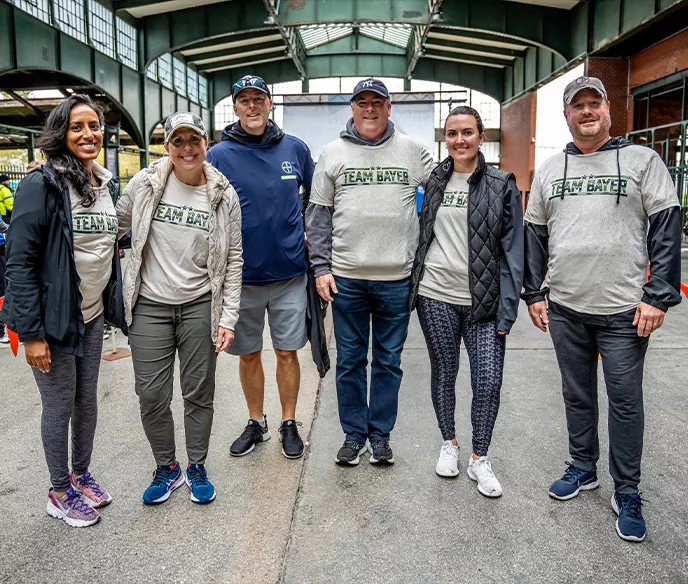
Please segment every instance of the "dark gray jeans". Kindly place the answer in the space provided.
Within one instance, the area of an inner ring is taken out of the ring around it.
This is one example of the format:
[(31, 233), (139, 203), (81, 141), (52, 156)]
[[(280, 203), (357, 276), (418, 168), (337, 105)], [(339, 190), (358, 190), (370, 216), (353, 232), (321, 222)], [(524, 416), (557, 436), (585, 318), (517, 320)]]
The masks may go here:
[(90, 464), (97, 421), (97, 389), (103, 340), (104, 319), (101, 315), (85, 325), (84, 340), (84, 352), (82, 357), (51, 351), (50, 371), (46, 374), (33, 367), (32, 369), (42, 400), (41, 433), (45, 456), (53, 488), (58, 492), (67, 490), (70, 486), (69, 469), (69, 429), (71, 421), (72, 469), (75, 474), (82, 475), (88, 470)]
[(637, 327), (632, 325), (635, 310), (605, 316), (584, 314), (570, 310), (550, 302), (550, 330), (561, 374), (569, 437), (569, 450), (574, 466), (586, 471), (594, 471), (599, 457), (597, 373), (598, 369), (598, 352), (601, 356), (608, 398), (609, 466), (616, 492), (624, 493), (637, 492), (640, 479), (644, 426), (644, 415), (642, 386), (644, 360), (650, 338), (637, 336)]
[(135, 387), (140, 403), (140, 410), (143, 427), (158, 465), (172, 465), (176, 459), (173, 415), (170, 406), (173, 394), (173, 384), (175, 353), (179, 354), (180, 368), (180, 382), (184, 405), (184, 420), (188, 460), (189, 464), (204, 464), (207, 455), (214, 411), (215, 374), (217, 355), (211, 337), (211, 294), (207, 293), (199, 299), (180, 305), (161, 304), (140, 296), (134, 308), (129, 334), (135, 377)]

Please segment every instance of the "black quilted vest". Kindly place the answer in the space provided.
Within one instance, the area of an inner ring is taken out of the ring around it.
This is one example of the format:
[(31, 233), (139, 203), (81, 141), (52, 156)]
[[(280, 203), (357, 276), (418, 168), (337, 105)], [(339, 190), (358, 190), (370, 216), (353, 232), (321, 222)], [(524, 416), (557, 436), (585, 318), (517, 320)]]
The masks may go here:
[[(478, 166), (468, 180), (469, 186), (468, 215), (469, 251), (469, 282), (472, 299), (472, 322), (482, 322), (494, 320), (498, 310), (500, 294), (500, 261), (501, 255), (500, 240), (502, 228), (503, 202), (508, 180), (512, 175), (486, 164), (483, 154), (479, 152)], [(430, 245), (434, 239), (434, 225), (436, 216), (443, 200), (444, 192), (453, 171), (453, 159), (449, 156), (431, 173), (426, 188), (425, 197), (420, 218), (420, 236), (411, 275), (412, 279), (409, 306), (411, 311), (415, 307), (419, 285), (423, 275), (425, 258)]]

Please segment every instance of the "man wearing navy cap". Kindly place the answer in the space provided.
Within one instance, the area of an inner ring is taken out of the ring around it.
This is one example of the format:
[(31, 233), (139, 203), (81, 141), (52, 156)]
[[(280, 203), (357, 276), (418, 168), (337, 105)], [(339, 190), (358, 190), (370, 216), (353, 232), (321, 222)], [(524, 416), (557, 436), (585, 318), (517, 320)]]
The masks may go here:
[(238, 121), (224, 128), (221, 142), (208, 151), (207, 160), (225, 175), (237, 192), (241, 203), (243, 251), (243, 283), (238, 322), (235, 331), (235, 340), (226, 352), (240, 356), (240, 377), (249, 412), (249, 421), (243, 432), (231, 446), (230, 455), (244, 456), (270, 437), (264, 409), (264, 372), (261, 359), (265, 315), (266, 311), (277, 362), (276, 378), (282, 407), (282, 423), (279, 430), (283, 454), (288, 458), (297, 458), (303, 455), (304, 445), (299, 435), (295, 418), (300, 379), (300, 370), (297, 351), (307, 343), (306, 308), (307, 304), (305, 238), (299, 189), (303, 188), (304, 203), (308, 201), (314, 165), (308, 147), (298, 138), (285, 134), (269, 117), (272, 105), (270, 90), (262, 78), (247, 74), (233, 85), (232, 96)]
[[(347, 438), (335, 457), (340, 465), (356, 465), (369, 440), (372, 464), (394, 464), (389, 438), (396, 421), (399, 391), (402, 375), (400, 363), (409, 321), (408, 301), (411, 270), (419, 236), (415, 197), (417, 187), (425, 183), (433, 167), (432, 157), (422, 145), (395, 130), (389, 118), (392, 106), (386, 86), (379, 79), (367, 78), (356, 85), (351, 100), (352, 117), (338, 139), (328, 144), (319, 158), (313, 178), (313, 187), (306, 217), (310, 259), (320, 297), (332, 302), (337, 351), (336, 381), (340, 422)], [(372, 358), (370, 396), (368, 400), (367, 361), (372, 317)]]

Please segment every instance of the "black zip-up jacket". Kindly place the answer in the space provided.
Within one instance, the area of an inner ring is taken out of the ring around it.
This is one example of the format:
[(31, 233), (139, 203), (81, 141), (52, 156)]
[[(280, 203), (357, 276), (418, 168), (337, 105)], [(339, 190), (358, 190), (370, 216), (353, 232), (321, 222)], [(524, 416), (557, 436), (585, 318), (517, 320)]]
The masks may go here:
[[(478, 166), (468, 179), (469, 187), (468, 210), (469, 283), (472, 299), (472, 322), (497, 321), (498, 330), (508, 333), (516, 319), (523, 276), (524, 252), (522, 234), (523, 213), (520, 193), (516, 185), (514, 175), (499, 170), (486, 163), (483, 154), (479, 152)], [(446, 187), (453, 171), (453, 158), (447, 157), (431, 174), (428, 181), (420, 217), (420, 237), (412, 271), (411, 292), (409, 302), (410, 311), (415, 307), (420, 282), (423, 276), (426, 254), (434, 239), (434, 225), (437, 213), (442, 203)]]
[[(71, 204), (69, 190), (59, 186), (49, 165), (45, 165), (23, 178), (17, 190), (12, 221), (8, 235), (6, 276), (7, 289), (0, 319), (6, 323), (9, 329), (15, 331), (22, 342), (45, 339), (52, 350), (82, 357), (84, 346), (84, 325), (81, 307), (82, 298), (79, 288), (80, 281), (74, 258)], [(127, 332), (124, 314), (120, 260), (116, 242), (114, 251), (111, 277), (103, 293), (105, 321)], [(110, 192), (114, 203), (118, 197), (115, 183), (110, 181)]]
[[(681, 232), (680, 207), (676, 206), (658, 212), (649, 217), (649, 228), (647, 238), (647, 245), (650, 264), (649, 278), (643, 287), (643, 294), (641, 301), (665, 312), (671, 307), (681, 303), (680, 287), (681, 267), (680, 244)], [(549, 256), (549, 235), (547, 226), (531, 224), (527, 220), (524, 224), (525, 260), (524, 289), (522, 297), (528, 305), (546, 300), (549, 291), (548, 287), (542, 287), (547, 271)], [(615, 137), (607, 141), (597, 151), (617, 150), (617, 169), (619, 177), (617, 184), (621, 184), (620, 177), (621, 173), (618, 154), (620, 149), (634, 144), (622, 137)], [(566, 174), (568, 155), (580, 155), (584, 153), (571, 141), (565, 148), (564, 185)]]

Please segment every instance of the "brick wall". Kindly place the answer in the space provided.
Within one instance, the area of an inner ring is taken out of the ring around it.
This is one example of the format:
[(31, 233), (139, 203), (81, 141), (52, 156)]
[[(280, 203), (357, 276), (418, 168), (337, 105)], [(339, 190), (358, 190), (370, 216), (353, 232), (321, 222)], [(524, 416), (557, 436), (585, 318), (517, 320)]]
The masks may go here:
[(630, 78), (630, 87), (634, 88), (643, 85), (684, 70), (688, 69), (688, 28), (663, 41), (644, 50), (631, 57)]
[(588, 57), (586, 64), (586, 75), (599, 78), (605, 86), (610, 103), (610, 110), (612, 126), (610, 132), (611, 136), (625, 135), (629, 126), (629, 122), (630, 92), (628, 87), (629, 69), (629, 59), (623, 58)]
[(524, 193), (530, 191), (531, 183), (531, 173), (534, 168), (535, 158), (535, 145), (534, 141), (535, 133), (537, 96), (536, 92), (530, 92), (502, 107), (501, 112), (501, 126), (502, 136), (500, 168), (505, 171), (514, 173), (519, 190)]

